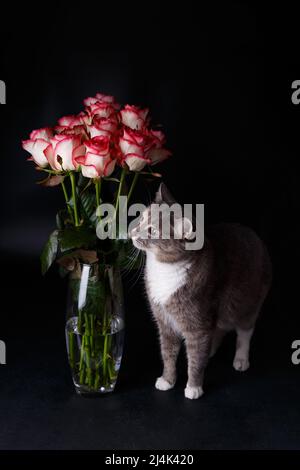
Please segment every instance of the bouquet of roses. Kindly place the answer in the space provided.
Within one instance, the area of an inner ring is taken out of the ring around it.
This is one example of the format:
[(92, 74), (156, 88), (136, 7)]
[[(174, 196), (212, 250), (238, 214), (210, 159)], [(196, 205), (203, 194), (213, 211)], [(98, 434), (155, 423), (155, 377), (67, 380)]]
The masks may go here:
[[(56, 256), (68, 250), (93, 245), (95, 240), (95, 230), (89, 233), (88, 228), (94, 228), (97, 222), (96, 209), (101, 201), (101, 183), (106, 180), (119, 184), (115, 196), (115, 204), (118, 208), (118, 198), (124, 191), (126, 178), (130, 179), (128, 198), (130, 198), (140, 172), (147, 166), (151, 167), (169, 156), (170, 152), (164, 148), (165, 138), (161, 130), (152, 130), (149, 126), (148, 109), (140, 109), (134, 106), (127, 105), (121, 109), (113, 97), (98, 93), (95, 97), (84, 99), (85, 109), (77, 115), (66, 116), (59, 119), (57, 126), (31, 131), (30, 139), (22, 142), (23, 148), (31, 154), (30, 159), (37, 165), (36, 169), (47, 173), (47, 177), (39, 183), (45, 186), (61, 185), (68, 211), (59, 211), (57, 219), (59, 228), (51, 236), (42, 255), (42, 271), (46, 272)], [(118, 178), (110, 176), (114, 173), (118, 174)], [(71, 187), (65, 185), (68, 179)], [(94, 194), (90, 189), (93, 184)]]
[[(129, 105), (122, 107), (116, 103), (114, 97), (98, 93), (95, 97), (90, 97), (84, 100), (85, 109), (77, 115), (65, 116), (59, 119), (57, 125), (32, 131), (29, 139), (22, 142), (23, 148), (31, 154), (29, 160), (34, 162), (38, 171), (46, 172), (46, 177), (38, 183), (47, 187), (61, 186), (66, 206), (58, 211), (56, 219), (57, 227), (51, 234), (41, 254), (42, 273), (46, 272), (55, 260), (59, 261), (61, 272), (71, 271), (74, 287), (75, 297), (78, 296), (78, 282), (76, 287), (76, 280), (80, 279), (82, 263), (97, 264), (97, 275), (92, 277), (98, 281), (93, 286), (100, 310), (87, 311), (87, 306), (79, 310), (78, 329), (82, 336), (80, 359), (76, 361), (76, 354), (72, 352), (71, 338), (69, 344), (69, 357), (71, 366), (77, 369), (79, 382), (95, 389), (101, 384), (105, 387), (109, 378), (109, 348), (105, 336), (111, 327), (112, 315), (107, 313), (107, 273), (111, 266), (119, 265), (126, 259), (128, 242), (120, 239), (110, 240), (100, 240), (96, 235), (97, 224), (101, 221), (96, 209), (104, 202), (111, 202), (118, 212), (120, 196), (127, 195), (127, 203), (130, 199), (140, 174), (160, 176), (152, 172), (152, 166), (164, 160), (170, 155), (170, 151), (164, 148), (165, 137), (161, 130), (151, 129), (148, 110)], [(101, 372), (98, 366), (92, 367), (92, 359), (101, 349)], [(97, 332), (104, 337), (104, 344), (97, 342)], [(110, 197), (110, 201), (104, 201), (104, 195)], [(108, 185), (110, 191), (103, 186)]]

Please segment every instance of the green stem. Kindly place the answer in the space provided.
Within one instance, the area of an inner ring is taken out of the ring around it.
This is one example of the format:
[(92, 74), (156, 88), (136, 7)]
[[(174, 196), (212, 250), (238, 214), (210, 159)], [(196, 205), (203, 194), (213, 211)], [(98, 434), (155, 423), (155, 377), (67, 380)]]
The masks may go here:
[(108, 320), (107, 316), (107, 312), (106, 307), (104, 311), (103, 322), (103, 327), (102, 331), (104, 338), (103, 350), (102, 363), (102, 371), (103, 381), (103, 385), (106, 386), (106, 380), (107, 360), (107, 341), (108, 337), (107, 332), (107, 320)]
[(69, 214), (73, 223), (74, 223), (74, 221), (73, 214), (71, 208), (68, 203), (69, 199), (65, 183), (62, 180), (61, 184), (64, 195), (65, 200)]
[(134, 189), (136, 185), (139, 175), (139, 174), (140, 173), (136, 172), (132, 181), (131, 185), (127, 198), (127, 204), (128, 204), (131, 197)]
[(88, 386), (91, 387), (92, 383), (92, 378), (91, 359), (91, 353), (89, 336), (85, 333), (84, 337), (85, 345), (86, 362), (87, 372), (87, 378)]
[[(116, 221), (119, 209), (120, 197), (122, 193), (122, 190), (123, 186), (127, 171), (124, 167), (121, 172), (120, 181), (116, 198), (115, 207), (115, 211), (113, 219), (114, 223)], [(117, 237), (118, 239), (119, 228), (118, 226), (117, 231)]]
[(75, 367), (75, 356), (74, 349), (75, 351), (74, 337), (74, 333), (70, 332), (68, 333), (69, 337), (69, 355), (70, 365), (73, 370)]
[(126, 170), (127, 169), (123, 168), (121, 174), (120, 181), (116, 198), (115, 211), (115, 216), (116, 218), (119, 207), (119, 200), (121, 193), (122, 189), (126, 174)]
[(75, 177), (74, 172), (70, 172), (70, 176), (72, 189), (72, 196), (74, 208), (74, 210), (75, 226), (78, 227), (79, 225), (79, 220), (77, 206), (76, 187), (75, 181)]
[(61, 184), (63, 191), (66, 203), (68, 203), (68, 199), (69, 200), (67, 192), (65, 182), (64, 184), (64, 179), (61, 183)]
[(104, 386), (106, 385), (106, 381), (107, 379), (106, 375), (107, 365), (107, 349), (108, 335), (106, 331), (104, 338), (103, 356), (103, 378)]
[(80, 384), (84, 384), (85, 380), (85, 361), (84, 363), (85, 352), (84, 348), (85, 346), (84, 341), (85, 343), (85, 339), (84, 335), (82, 335), (81, 344), (80, 358), (79, 369), (79, 380)]
[(64, 172), (60, 171), (51, 170), (43, 168), (44, 169), (40, 168), (39, 171), (43, 171), (49, 173), (47, 174), (60, 175), (64, 174)]
[[(96, 201), (97, 209), (100, 205), (100, 200), (101, 186), (101, 182), (102, 184), (101, 178), (97, 178), (99, 179), (95, 179), (94, 181), (96, 193)], [(100, 222), (100, 214), (98, 218)]]

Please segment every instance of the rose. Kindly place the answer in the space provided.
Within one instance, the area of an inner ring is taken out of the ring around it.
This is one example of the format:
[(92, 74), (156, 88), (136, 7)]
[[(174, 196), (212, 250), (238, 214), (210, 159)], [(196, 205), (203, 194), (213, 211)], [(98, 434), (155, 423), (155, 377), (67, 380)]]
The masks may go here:
[(116, 109), (119, 109), (119, 104), (115, 102), (115, 98), (113, 96), (109, 95), (101, 94), (102, 93), (97, 93), (95, 97), (89, 97), (87, 98), (83, 101), (84, 105), (88, 107), (98, 102), (99, 103), (105, 103), (109, 104)]
[(71, 135), (80, 135), (82, 138), (82, 140), (88, 139), (86, 127), (87, 123), (91, 123), (91, 118), (84, 112), (82, 112), (77, 115), (69, 115), (61, 117), (58, 121), (58, 125), (54, 127), (54, 131), (58, 134)]
[(141, 109), (135, 106), (127, 105), (120, 111), (122, 123), (126, 126), (134, 130), (140, 130), (143, 128), (147, 125), (147, 121), (146, 121), (149, 110), (147, 108), (145, 109)]
[(53, 135), (53, 130), (49, 127), (45, 127), (47, 128), (36, 129), (38, 130), (33, 130), (30, 135), (30, 139), (33, 140), (40, 139), (49, 140)]
[(92, 124), (93, 125), (87, 126), (88, 131), (90, 134), (91, 138), (98, 136), (104, 135), (105, 136), (111, 136), (116, 132), (117, 128), (117, 123), (115, 119), (110, 119), (102, 117), (103, 118), (99, 118), (95, 117)]
[(131, 171), (141, 171), (147, 163), (153, 165), (165, 159), (172, 153), (163, 147), (165, 140), (164, 134), (160, 131), (145, 130), (142, 132), (129, 129), (124, 129), (123, 135), (120, 139), (119, 145), (123, 156), (122, 160), (127, 164)]
[(71, 135), (76, 136), (74, 135), (80, 136), (82, 141), (87, 140), (89, 137), (87, 133), (86, 126), (82, 125), (76, 125), (73, 127), (59, 126), (55, 126), (54, 130), (57, 134), (62, 135), (69, 136)]
[(120, 139), (119, 144), (121, 151), (123, 155), (123, 160), (128, 166), (131, 171), (138, 171), (142, 170), (147, 163), (151, 163), (150, 159), (146, 157), (147, 141), (146, 136), (138, 132), (128, 129), (129, 130), (124, 129), (123, 135)]
[(86, 124), (92, 125), (91, 119), (95, 118), (99, 118), (112, 119), (118, 122), (117, 111), (120, 107), (115, 101), (113, 96), (97, 93), (95, 97), (89, 97), (84, 100), (84, 103), (86, 107), (85, 111), (90, 118), (90, 123), (85, 119)]
[(101, 135), (103, 136), (97, 136), (85, 142), (86, 152), (85, 157), (80, 157), (76, 159), (77, 163), (80, 164), (82, 173), (84, 177), (91, 178), (98, 178), (104, 176), (109, 176), (113, 171), (115, 167), (116, 160), (111, 158), (110, 149), (110, 141), (109, 137)]
[(31, 157), (37, 165), (44, 168), (44, 167), (48, 166), (48, 161), (43, 151), (48, 147), (50, 139), (53, 135), (53, 132), (51, 128), (40, 128), (42, 129), (33, 130), (30, 135), (30, 139), (22, 141), (22, 147), (31, 154)]
[(151, 165), (153, 165), (162, 161), (168, 158), (171, 154), (171, 152), (163, 147), (164, 144), (166, 139), (165, 140), (165, 136), (162, 131), (147, 130), (148, 139), (152, 142), (149, 148), (146, 152), (146, 156), (151, 160)]
[(82, 112), (77, 115), (69, 115), (61, 117), (58, 121), (59, 126), (68, 127), (68, 128), (83, 124), (83, 120), (85, 116), (85, 114), (86, 113)]
[(67, 135), (59, 134), (50, 139), (50, 143), (44, 151), (44, 153), (52, 169), (58, 171), (64, 170), (66, 171), (75, 170), (78, 166), (76, 159), (77, 157), (84, 156), (85, 152), (85, 146), (81, 144), (81, 137), (77, 135)]
[(110, 104), (103, 102), (104, 103), (97, 102), (95, 103), (90, 105), (87, 109), (87, 113), (94, 118), (102, 118), (113, 119), (117, 121), (117, 117), (115, 108)]

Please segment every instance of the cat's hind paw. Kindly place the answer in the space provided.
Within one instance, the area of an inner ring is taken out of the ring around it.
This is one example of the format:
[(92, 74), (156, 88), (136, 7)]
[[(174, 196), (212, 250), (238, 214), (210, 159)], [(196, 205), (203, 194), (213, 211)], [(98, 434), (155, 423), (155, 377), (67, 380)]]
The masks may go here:
[(201, 386), (195, 387), (191, 387), (187, 385), (184, 392), (186, 398), (191, 399), (196, 399), (200, 398), (203, 394), (204, 392)]
[(241, 371), (245, 371), (249, 368), (250, 364), (248, 359), (244, 358), (235, 358), (233, 362), (233, 366), (235, 370), (241, 372)]
[(162, 377), (158, 377), (155, 384), (156, 389), (160, 390), (161, 391), (166, 391), (173, 388), (174, 386), (174, 384), (171, 384), (166, 380)]

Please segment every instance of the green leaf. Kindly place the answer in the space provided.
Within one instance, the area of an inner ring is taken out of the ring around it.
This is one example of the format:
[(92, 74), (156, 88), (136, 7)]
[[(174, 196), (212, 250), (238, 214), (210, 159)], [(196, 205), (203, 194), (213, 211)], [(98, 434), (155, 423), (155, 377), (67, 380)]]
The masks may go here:
[(69, 227), (59, 231), (58, 237), (60, 249), (62, 252), (70, 250), (77, 248), (86, 248), (88, 249), (95, 246), (96, 240), (96, 235), (94, 229), (90, 229), (87, 227), (82, 226), (80, 227)]
[(96, 211), (95, 196), (94, 192), (86, 191), (80, 195), (80, 196), (79, 200), (81, 209), (83, 213), (85, 219), (89, 220), (90, 223), (95, 224), (96, 220)]
[(51, 234), (48, 240), (43, 249), (40, 257), (42, 274), (44, 275), (48, 270), (54, 261), (56, 257), (58, 248), (58, 230), (54, 230)]
[(37, 182), (37, 184), (38, 184), (45, 187), (53, 187), (58, 185), (62, 183), (64, 179), (64, 176), (62, 175), (52, 175), (54, 176), (49, 175), (44, 179), (42, 180)]
[(78, 178), (77, 183), (78, 188), (80, 188), (80, 189), (84, 187), (88, 184), (90, 184), (90, 180), (82, 175), (82, 173), (80, 173)]
[(56, 225), (58, 230), (60, 230), (64, 229), (65, 225), (65, 220), (66, 220), (68, 216), (68, 212), (64, 210), (59, 210), (56, 215)]
[(112, 177), (103, 177), (103, 180), (108, 181), (114, 182), (116, 183), (120, 183), (120, 180), (116, 178)]

